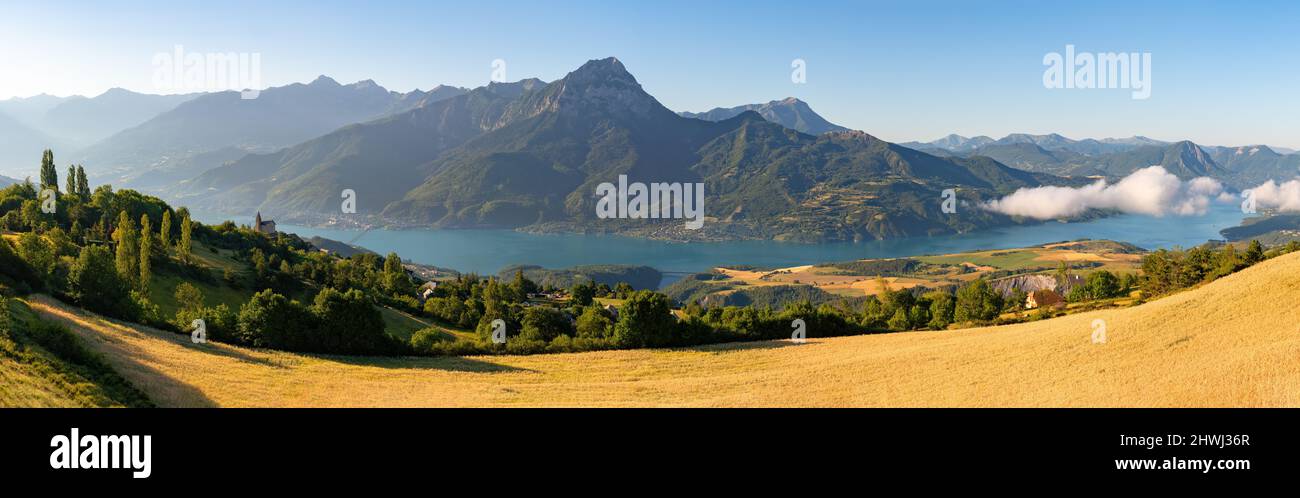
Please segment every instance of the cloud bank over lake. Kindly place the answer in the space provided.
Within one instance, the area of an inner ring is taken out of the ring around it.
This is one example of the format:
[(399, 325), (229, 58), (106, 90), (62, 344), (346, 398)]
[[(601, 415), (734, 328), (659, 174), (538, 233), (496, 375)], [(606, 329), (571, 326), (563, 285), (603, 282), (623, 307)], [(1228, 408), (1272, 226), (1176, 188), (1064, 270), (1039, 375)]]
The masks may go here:
[(983, 208), (1000, 213), (1043, 220), (1073, 217), (1092, 209), (1111, 209), (1133, 214), (1144, 214), (1158, 217), (1172, 214), (1182, 216), (1204, 214), (1214, 199), (1225, 198), (1224, 186), (1218, 181), (1207, 177), (1200, 177), (1184, 182), (1161, 166), (1151, 166), (1136, 171), (1113, 185), (1104, 180), (1079, 188), (1050, 186), (1020, 189), (1008, 196), (982, 204)]
[(1284, 212), (1300, 212), (1300, 179), (1294, 179), (1277, 185), (1272, 179), (1250, 190), (1255, 198), (1257, 209), (1274, 209)]

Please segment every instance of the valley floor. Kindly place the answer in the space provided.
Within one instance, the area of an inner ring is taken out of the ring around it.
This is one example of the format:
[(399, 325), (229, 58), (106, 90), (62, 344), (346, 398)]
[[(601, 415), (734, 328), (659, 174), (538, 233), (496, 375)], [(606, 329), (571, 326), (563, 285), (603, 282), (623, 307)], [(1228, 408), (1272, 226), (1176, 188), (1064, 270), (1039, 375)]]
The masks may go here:
[[(1300, 252), (1265, 262), (1202, 287), (1132, 308), (1096, 311), (1018, 325), (939, 332), (917, 332), (810, 340), (803, 345), (784, 341), (717, 345), (686, 349), (618, 351), (552, 355), (451, 358), (369, 358), (313, 356), (212, 344), (193, 345), (188, 337), (108, 320), (43, 296), (32, 299), (29, 306), (45, 317), (65, 324), (108, 358), (115, 369), (162, 406), (853, 406), (1064, 406), (1211, 407), (1300, 406), (1300, 273)], [(1095, 319), (1105, 320), (1106, 343), (1092, 343)]]

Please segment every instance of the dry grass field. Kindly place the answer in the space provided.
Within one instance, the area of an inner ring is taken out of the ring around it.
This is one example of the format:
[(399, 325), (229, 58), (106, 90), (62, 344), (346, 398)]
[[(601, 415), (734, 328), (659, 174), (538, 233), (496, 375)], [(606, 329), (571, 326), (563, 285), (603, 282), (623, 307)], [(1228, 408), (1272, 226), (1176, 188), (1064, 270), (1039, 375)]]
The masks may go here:
[[(1265, 262), (1202, 287), (1136, 307), (1085, 313), (1050, 320), (1009, 326), (940, 332), (917, 332), (811, 340), (805, 344), (778, 342), (719, 345), (688, 349), (622, 351), (516, 357), (395, 359), (319, 357), (210, 344), (199, 346), (180, 335), (120, 325), (46, 298), (35, 298), (29, 305), (47, 318), (67, 324), (93, 348), (105, 354), (116, 369), (162, 406), (1014, 406), (1142, 406), (1300, 406), (1300, 279), (1300, 252)], [(1105, 320), (1106, 343), (1093, 343), (1093, 321)]]
[(805, 265), (772, 269), (740, 269), (720, 267), (712, 270), (729, 278), (715, 282), (721, 285), (741, 284), (746, 287), (715, 291), (722, 296), (746, 288), (768, 286), (811, 285), (833, 294), (852, 297), (881, 294), (883, 280), (891, 290), (907, 289), (919, 286), (934, 288), (944, 286), (959, 286), (999, 270), (1055, 269), (1062, 261), (1069, 264), (1092, 263), (1096, 268), (1123, 273), (1135, 272), (1141, 261), (1141, 254), (1115, 252), (1116, 244), (1109, 241), (1072, 241), (1023, 248), (979, 251), (905, 258), (936, 265), (948, 265), (949, 270), (937, 273), (920, 273), (903, 276), (881, 277), (874, 273), (855, 273), (822, 265)]

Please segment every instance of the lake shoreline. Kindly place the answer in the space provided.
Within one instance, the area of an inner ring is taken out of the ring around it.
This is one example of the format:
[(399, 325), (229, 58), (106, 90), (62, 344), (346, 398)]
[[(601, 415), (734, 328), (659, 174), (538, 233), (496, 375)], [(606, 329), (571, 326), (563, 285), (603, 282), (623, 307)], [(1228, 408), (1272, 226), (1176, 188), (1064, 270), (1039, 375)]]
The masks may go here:
[[(307, 238), (318, 236), (357, 245), (381, 254), (395, 252), (408, 261), (464, 272), (491, 276), (511, 265), (533, 265), (555, 269), (594, 264), (650, 266), (666, 274), (682, 275), (708, 271), (714, 267), (728, 265), (750, 265), (762, 267), (782, 267), (867, 259), (946, 254), (978, 250), (1008, 249), (1087, 238), (1128, 242), (1148, 250), (1193, 246), (1222, 238), (1218, 231), (1240, 224), (1245, 217), (1235, 205), (1215, 205), (1205, 215), (1161, 218), (1139, 215), (1119, 215), (1072, 223), (1053, 222), (997, 228), (962, 234), (873, 241), (811, 244), (790, 241), (752, 240), (705, 242), (676, 242), (644, 239), (614, 234), (533, 233), (504, 229), (407, 230), (326, 228), (281, 223), (278, 229)], [(195, 213), (195, 219), (202, 222), (231, 220), (245, 225), (251, 221), (251, 216), (234, 217), (210, 213)]]
[[(999, 223), (968, 231), (933, 230), (929, 233), (900, 237), (843, 237), (825, 232), (815, 233), (767, 233), (747, 223), (710, 221), (697, 229), (687, 229), (681, 220), (606, 220), (599, 227), (580, 221), (552, 221), (514, 227), (434, 227), (385, 218), (374, 214), (358, 214), (343, 216), (324, 216), (316, 214), (291, 214), (278, 217), (278, 222), (284, 225), (321, 229), (368, 231), (373, 230), (408, 231), (507, 230), (536, 235), (565, 235), (616, 236), (660, 242), (689, 243), (708, 243), (752, 241), (765, 241), (811, 245), (845, 243), (866, 243), (899, 239), (956, 236), (988, 230), (1033, 226), (1057, 222), (1084, 223), (1120, 214), (1112, 211), (1093, 210), (1066, 220), (1040, 220), (1027, 218), (1009, 217), (1005, 223)], [(227, 212), (203, 211), (210, 214), (207, 219), (227, 218), (240, 219), (248, 215), (234, 215)]]

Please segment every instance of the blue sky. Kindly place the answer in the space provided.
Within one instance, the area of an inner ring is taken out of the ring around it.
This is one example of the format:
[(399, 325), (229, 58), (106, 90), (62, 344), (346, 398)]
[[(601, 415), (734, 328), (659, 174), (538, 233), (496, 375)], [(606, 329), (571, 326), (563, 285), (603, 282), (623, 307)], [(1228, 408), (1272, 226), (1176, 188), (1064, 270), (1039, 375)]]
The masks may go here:
[[(795, 96), (832, 121), (894, 141), (936, 138), (948, 133), (1000, 136), (1010, 132), (1059, 133), (1078, 138), (1140, 135), (1217, 145), (1268, 144), (1300, 148), (1300, 52), (1300, 5), (1286, 2), (1002, 2), (736, 2), (695, 0), (686, 2), (296, 2), (79, 2), (0, 2), (0, 99), (39, 93), (93, 95), (115, 86), (154, 94), (152, 57), (179, 44), (193, 52), (260, 52), (264, 85), (309, 81), (322, 73), (345, 83), (368, 78), (399, 92), (442, 84), (477, 87), (489, 79), (493, 59), (506, 60), (508, 80), (532, 77), (554, 80), (589, 59), (616, 55), (651, 94), (671, 109), (696, 111)], [(1085, 52), (1151, 52), (1153, 91), (1148, 100), (1133, 100), (1127, 90), (1044, 89), (1042, 58), (1049, 52), (1062, 52), (1068, 43)], [(792, 84), (790, 64), (796, 57), (807, 62), (807, 83)]]

